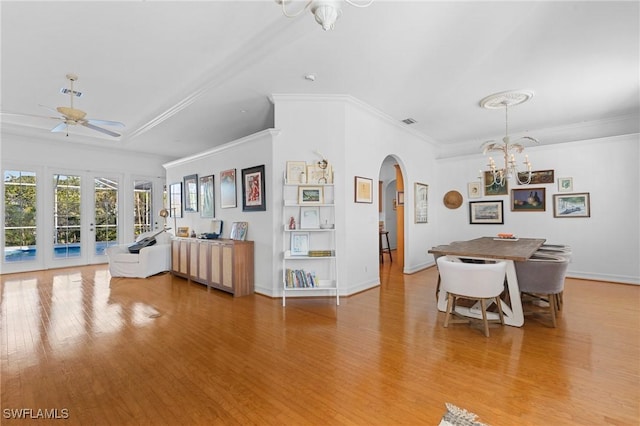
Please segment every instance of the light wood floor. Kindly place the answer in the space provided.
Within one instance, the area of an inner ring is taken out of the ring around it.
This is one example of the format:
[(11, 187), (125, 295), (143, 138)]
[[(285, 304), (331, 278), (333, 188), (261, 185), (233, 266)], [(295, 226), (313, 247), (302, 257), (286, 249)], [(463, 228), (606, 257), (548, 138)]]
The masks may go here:
[[(445, 401), (479, 414), (480, 420), (493, 425), (639, 425), (640, 287), (571, 279), (567, 280), (563, 308), (556, 330), (535, 318), (528, 318), (523, 328), (492, 326), (489, 339), (477, 328), (460, 323), (445, 329), (434, 298), (436, 272), (434, 268), (411, 275), (403, 275), (386, 261), (381, 271), (382, 286), (341, 300), (339, 308), (333, 299), (289, 300), (285, 309), (279, 300), (256, 295), (237, 298), (164, 274), (146, 280), (110, 278), (105, 265), (0, 276), (1, 385), (2, 424), (163, 425), (237, 424), (284, 425), (436, 425), (445, 411)], [(10, 420), (10, 410), (56, 409), (59, 417), (68, 413), (68, 420)]]

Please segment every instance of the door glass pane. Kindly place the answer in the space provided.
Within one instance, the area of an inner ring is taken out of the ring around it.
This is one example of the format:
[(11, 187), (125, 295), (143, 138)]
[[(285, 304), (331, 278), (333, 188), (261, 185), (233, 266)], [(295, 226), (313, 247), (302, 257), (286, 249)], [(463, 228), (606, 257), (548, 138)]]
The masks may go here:
[(134, 180), (134, 238), (141, 234), (153, 230), (152, 186), (152, 182), (145, 180)]
[(36, 253), (36, 173), (27, 171), (4, 171), (4, 200), (5, 210), (4, 227), (5, 245), (4, 249), (5, 261), (10, 262), (34, 261)]
[(106, 255), (106, 247), (117, 245), (118, 225), (117, 221), (118, 215), (118, 182), (109, 178), (94, 178), (94, 195), (95, 237), (95, 255)]
[(53, 213), (54, 217), (54, 258), (58, 259), (74, 257), (79, 257), (81, 253), (81, 189), (80, 191), (81, 178), (77, 176), (54, 174), (54, 209)]

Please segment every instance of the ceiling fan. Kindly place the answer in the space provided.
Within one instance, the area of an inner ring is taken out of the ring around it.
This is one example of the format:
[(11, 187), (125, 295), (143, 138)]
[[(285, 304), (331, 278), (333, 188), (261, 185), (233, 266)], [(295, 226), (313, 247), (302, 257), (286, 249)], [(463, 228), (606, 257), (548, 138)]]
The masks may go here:
[(69, 89), (62, 89), (61, 92), (70, 96), (70, 107), (60, 106), (55, 109), (42, 105), (40, 106), (61, 114), (61, 116), (53, 117), (25, 114), (16, 114), (24, 116), (31, 116), (61, 120), (61, 122), (52, 129), (51, 132), (61, 132), (66, 130), (68, 135), (68, 130), (69, 126), (80, 125), (88, 128), (108, 135), (114, 137), (121, 137), (119, 133), (97, 126), (98, 125), (103, 125), (120, 127), (124, 127), (124, 123), (114, 121), (86, 118), (86, 112), (79, 109), (74, 108), (73, 101), (74, 96), (78, 97), (83, 94), (74, 90), (74, 82), (78, 80), (77, 75), (69, 73), (66, 76), (70, 83)]

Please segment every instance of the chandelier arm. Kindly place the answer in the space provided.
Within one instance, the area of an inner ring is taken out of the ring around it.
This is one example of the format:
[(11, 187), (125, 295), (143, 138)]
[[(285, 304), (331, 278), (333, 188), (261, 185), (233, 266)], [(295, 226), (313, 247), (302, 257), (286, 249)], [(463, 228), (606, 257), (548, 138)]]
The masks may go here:
[(306, 11), (313, 1), (309, 0), (301, 10), (296, 13), (292, 14), (289, 14), (286, 9), (285, 2), (286, 4), (288, 0), (277, 0), (281, 3), (283, 14), (284, 15), (289, 18), (294, 18)]
[(347, 3), (355, 7), (364, 8), (368, 7), (369, 6), (373, 3), (374, 0), (371, 0), (369, 1), (365, 4), (360, 4), (356, 3), (351, 0), (343, 0)]

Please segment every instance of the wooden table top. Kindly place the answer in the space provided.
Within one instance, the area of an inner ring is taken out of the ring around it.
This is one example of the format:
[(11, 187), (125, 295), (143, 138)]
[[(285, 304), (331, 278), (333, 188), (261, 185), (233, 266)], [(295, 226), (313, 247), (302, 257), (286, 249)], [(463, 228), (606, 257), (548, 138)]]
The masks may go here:
[(495, 259), (504, 259), (518, 261), (525, 261), (531, 257), (547, 239), (519, 238), (517, 241), (513, 240), (497, 240), (492, 237), (482, 237), (472, 240), (455, 242), (448, 245), (437, 246), (427, 251), (429, 253), (447, 255), (452, 255), (462, 257), (475, 257)]

